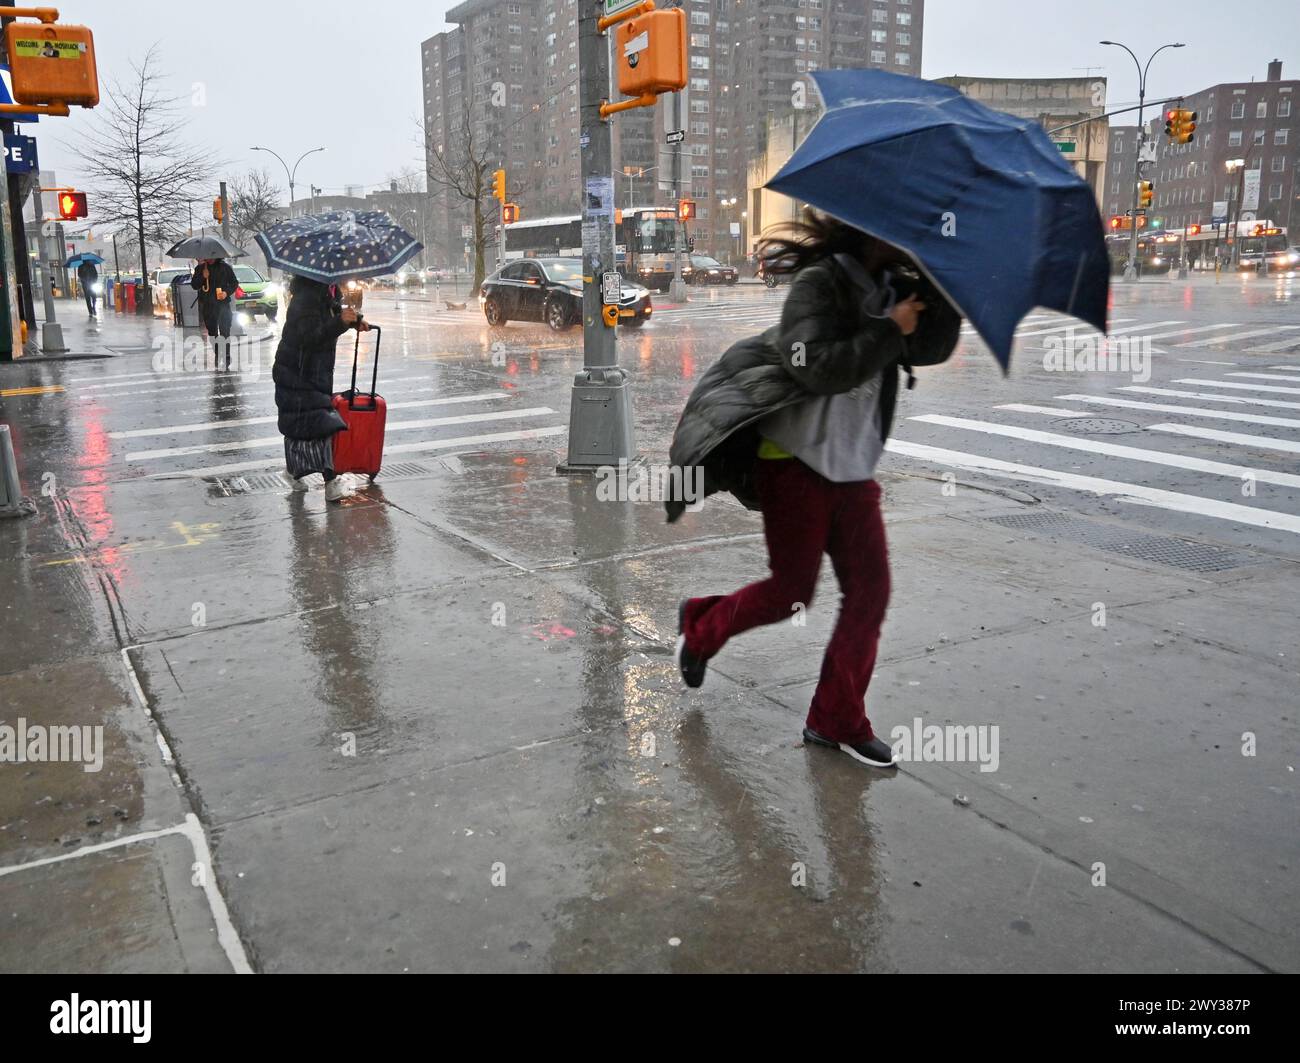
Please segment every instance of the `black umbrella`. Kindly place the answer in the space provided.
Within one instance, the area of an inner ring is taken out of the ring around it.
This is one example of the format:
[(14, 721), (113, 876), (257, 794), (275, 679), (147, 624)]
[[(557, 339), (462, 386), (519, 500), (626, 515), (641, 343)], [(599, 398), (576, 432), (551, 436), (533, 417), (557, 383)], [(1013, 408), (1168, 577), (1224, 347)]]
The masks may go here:
[(202, 235), (190, 237), (179, 242), (167, 252), (168, 257), (195, 260), (236, 258), (246, 257), (247, 253), (217, 235)]
[(257, 235), (256, 240), (271, 266), (327, 284), (338, 284), (350, 279), (364, 279), (393, 273), (423, 249), (421, 244), (383, 212), (341, 211), (286, 220)]

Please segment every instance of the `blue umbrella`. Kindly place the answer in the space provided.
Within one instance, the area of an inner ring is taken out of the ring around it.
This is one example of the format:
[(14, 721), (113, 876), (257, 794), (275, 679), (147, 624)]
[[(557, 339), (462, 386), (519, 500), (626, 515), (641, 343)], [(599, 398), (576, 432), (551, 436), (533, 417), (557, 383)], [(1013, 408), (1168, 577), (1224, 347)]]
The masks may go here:
[(1019, 321), (1036, 306), (1074, 315), (1103, 332), (1107, 330), (1110, 272), (1102, 221), (1092, 188), (1078, 176), (1037, 123), (994, 111), (943, 85), (877, 70), (834, 70), (813, 73), (827, 111), (769, 186), (905, 250), (972, 324), (1006, 369)]
[(286, 220), (257, 235), (256, 240), (270, 266), (328, 284), (338, 284), (350, 279), (364, 279), (393, 273), (423, 249), (421, 244), (383, 212), (341, 211)]
[(70, 269), (77, 268), (84, 262), (89, 262), (96, 265), (104, 264), (105, 260), (102, 257), (90, 252), (81, 252), (70, 257), (65, 263), (65, 268)]

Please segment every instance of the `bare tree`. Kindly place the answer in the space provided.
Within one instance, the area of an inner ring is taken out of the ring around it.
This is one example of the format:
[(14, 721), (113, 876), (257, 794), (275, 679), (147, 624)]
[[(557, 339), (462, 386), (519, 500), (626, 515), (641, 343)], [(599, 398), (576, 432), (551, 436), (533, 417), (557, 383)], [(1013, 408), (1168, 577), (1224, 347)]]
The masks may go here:
[(472, 210), (472, 228), (471, 245), (474, 251), (474, 278), (472, 290), (477, 290), (484, 280), (486, 250), (492, 238), (489, 205), (492, 199), (491, 176), (497, 167), (492, 158), (491, 149), (484, 139), (477, 136), (469, 107), (465, 106), (452, 143), (435, 143), (431, 134), (425, 131), (426, 168), (429, 191), (441, 190), (468, 203)]
[(236, 244), (246, 248), (254, 236), (272, 226), (279, 219), (281, 193), (267, 170), (251, 170), (243, 176), (235, 178), (231, 184), (229, 201), (231, 234)]
[(95, 114), (95, 123), (80, 143), (69, 145), (81, 155), (88, 182), (96, 194), (96, 218), (102, 223), (129, 222), (138, 241), (144, 289), (138, 303), (141, 313), (152, 313), (152, 299), (148, 278), (148, 244), (175, 234), (191, 200), (200, 198), (199, 189), (210, 182), (213, 172), (212, 154), (189, 146), (181, 136), (186, 121), (180, 112), (181, 97), (166, 95), (156, 44), (140, 62), (131, 62), (132, 76), (126, 81), (111, 80), (104, 102)]

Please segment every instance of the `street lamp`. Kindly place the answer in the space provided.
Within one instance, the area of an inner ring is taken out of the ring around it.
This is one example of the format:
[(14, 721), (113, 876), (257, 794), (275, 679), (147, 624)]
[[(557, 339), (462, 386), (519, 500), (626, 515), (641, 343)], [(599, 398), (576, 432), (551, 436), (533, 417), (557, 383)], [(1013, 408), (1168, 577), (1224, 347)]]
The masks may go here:
[(270, 153), (279, 161), (284, 168), (289, 180), (290, 201), (289, 210), (291, 219), (294, 213), (293, 205), (295, 200), (295, 193), (296, 173), (299, 166), (304, 159), (313, 154), (325, 151), (324, 147), (312, 149), (300, 156), (292, 169), (279, 154), (268, 148), (255, 146), (249, 150)]
[(1130, 256), (1124, 272), (1124, 280), (1129, 281), (1137, 280), (1137, 262), (1139, 226), (1138, 217), (1139, 187), (1141, 183), (1142, 165), (1141, 154), (1146, 138), (1143, 116), (1147, 77), (1151, 63), (1158, 53), (1168, 48), (1185, 48), (1185, 43), (1172, 43), (1163, 45), (1152, 53), (1144, 67), (1132, 50), (1122, 43), (1108, 40), (1099, 41), (1101, 45), (1122, 47), (1133, 59), (1139, 74), (1138, 156), (1135, 167)]
[(636, 179), (644, 177), (658, 169), (658, 166), (648, 168), (630, 167), (625, 167), (621, 176), (625, 177), (629, 180), (628, 195), (628, 209), (630, 210), (634, 207), (635, 185)]
[[(735, 197), (721, 199), (720, 205), (725, 211), (729, 211), (737, 205), (738, 201)], [(728, 265), (732, 265), (734, 243), (729, 227), (728, 236)], [(731, 226), (729, 220), (727, 225)]]

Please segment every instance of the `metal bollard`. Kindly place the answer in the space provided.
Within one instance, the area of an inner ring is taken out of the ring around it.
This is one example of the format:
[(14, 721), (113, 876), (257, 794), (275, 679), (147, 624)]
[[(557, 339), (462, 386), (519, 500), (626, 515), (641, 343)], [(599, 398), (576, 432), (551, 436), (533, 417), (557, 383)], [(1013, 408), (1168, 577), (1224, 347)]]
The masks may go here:
[(9, 426), (0, 424), (0, 519), (16, 518), (34, 515), (37, 511), (35, 504), (22, 496), (15, 455)]

